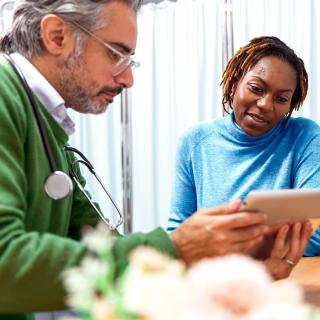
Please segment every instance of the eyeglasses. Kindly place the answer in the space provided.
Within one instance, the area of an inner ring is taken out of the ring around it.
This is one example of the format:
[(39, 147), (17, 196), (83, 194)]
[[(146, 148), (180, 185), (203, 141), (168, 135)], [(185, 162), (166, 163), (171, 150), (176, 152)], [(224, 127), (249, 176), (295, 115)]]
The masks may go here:
[(74, 25), (80, 29), (84, 32), (91, 36), (109, 50), (111, 51), (113, 57), (116, 62), (112, 70), (112, 76), (116, 76), (120, 74), (125, 71), (128, 67), (132, 68), (132, 69), (140, 67), (140, 63), (133, 60), (130, 55), (125, 55), (120, 52), (111, 46), (111, 45), (104, 41), (93, 33), (88, 30), (78, 23), (73, 21), (72, 24)]
[[(79, 189), (99, 216), (107, 225), (111, 230), (117, 229), (123, 222), (123, 215), (108, 191), (96, 173), (93, 166), (85, 156), (77, 149), (70, 146), (65, 146), (65, 151), (74, 153), (81, 157), (81, 159), (74, 158), (76, 159), (70, 164), (69, 169), (69, 174), (72, 179), (76, 184)], [(87, 168), (94, 176), (99, 183), (99, 184), (107, 195), (113, 206), (116, 209), (118, 216), (116, 223), (112, 224), (109, 219), (104, 216), (100, 210), (94, 203), (91, 199), (89, 195), (79, 181), (80, 180), (77, 176), (78, 169), (81, 164), (86, 166)]]

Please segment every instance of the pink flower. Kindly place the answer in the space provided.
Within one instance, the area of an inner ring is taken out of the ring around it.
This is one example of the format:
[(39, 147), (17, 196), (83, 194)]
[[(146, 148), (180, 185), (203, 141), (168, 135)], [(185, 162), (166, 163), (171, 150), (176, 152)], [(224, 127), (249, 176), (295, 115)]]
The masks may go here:
[(225, 257), (202, 261), (192, 267), (187, 277), (188, 291), (190, 294), (188, 306), (192, 308), (198, 308), (203, 311), (208, 309), (208, 314), (214, 310), (224, 309), (230, 313), (236, 315), (243, 315), (250, 312), (255, 306), (264, 303), (268, 296), (270, 291), (271, 278), (262, 264), (244, 256), (238, 255), (231, 255)]

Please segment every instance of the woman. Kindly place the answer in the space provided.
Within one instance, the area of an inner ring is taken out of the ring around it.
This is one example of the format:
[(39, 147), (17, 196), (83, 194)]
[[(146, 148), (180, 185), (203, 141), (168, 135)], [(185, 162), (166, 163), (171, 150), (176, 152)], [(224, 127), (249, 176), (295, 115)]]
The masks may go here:
[[(177, 154), (175, 180), (174, 184), (168, 230), (170, 232), (198, 209), (216, 206), (234, 199), (244, 199), (250, 190), (259, 189), (307, 188), (320, 188), (320, 128), (316, 123), (308, 119), (291, 117), (292, 112), (299, 109), (306, 97), (308, 86), (308, 76), (302, 60), (284, 43), (276, 37), (260, 37), (252, 40), (238, 51), (229, 62), (224, 72), (222, 81), (223, 93), (223, 107), (226, 112), (228, 104), (232, 111), (228, 116), (209, 123), (200, 124), (190, 130), (182, 137)], [(306, 256), (320, 254), (320, 234), (318, 230), (312, 236), (305, 252)], [(289, 242), (289, 226), (283, 226), (278, 233), (282, 233)], [(300, 233), (307, 232), (304, 224), (297, 224), (290, 228), (298, 228)], [(301, 244), (299, 251), (303, 253), (305, 245)], [(294, 258), (299, 259), (299, 254)]]

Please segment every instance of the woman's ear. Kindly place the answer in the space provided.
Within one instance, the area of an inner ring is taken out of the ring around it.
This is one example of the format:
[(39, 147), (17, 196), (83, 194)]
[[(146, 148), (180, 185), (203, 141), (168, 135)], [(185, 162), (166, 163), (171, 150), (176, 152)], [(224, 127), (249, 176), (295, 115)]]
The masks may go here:
[(72, 33), (67, 23), (62, 19), (55, 15), (51, 14), (45, 16), (42, 20), (40, 26), (41, 38), (44, 51), (52, 55), (57, 56), (63, 55), (67, 51), (73, 48), (74, 42), (74, 38)]

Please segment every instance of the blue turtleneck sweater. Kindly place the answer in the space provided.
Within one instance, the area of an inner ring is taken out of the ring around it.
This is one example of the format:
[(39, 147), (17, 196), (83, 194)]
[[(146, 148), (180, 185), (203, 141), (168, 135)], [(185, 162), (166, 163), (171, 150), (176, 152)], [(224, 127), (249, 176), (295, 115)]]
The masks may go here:
[[(174, 184), (170, 211), (169, 224), (167, 230), (171, 232), (198, 209), (212, 207), (228, 202), (233, 199), (239, 199), (244, 200), (249, 191), (257, 189), (313, 188), (320, 188), (320, 128), (314, 121), (303, 118), (290, 118), (288, 122), (284, 119), (273, 128), (259, 137), (253, 137), (248, 135), (235, 123), (233, 114), (209, 123), (201, 124), (187, 131), (180, 141), (177, 153)], [(320, 232), (317, 228), (310, 241), (305, 254), (309, 256), (320, 255)]]

